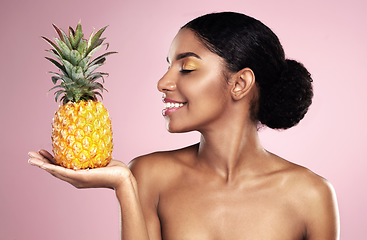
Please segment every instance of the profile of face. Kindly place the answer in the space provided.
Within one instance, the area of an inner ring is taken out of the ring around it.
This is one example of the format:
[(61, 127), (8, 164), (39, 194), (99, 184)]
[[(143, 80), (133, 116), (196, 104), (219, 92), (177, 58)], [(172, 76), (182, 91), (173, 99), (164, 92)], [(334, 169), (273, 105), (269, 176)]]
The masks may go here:
[(225, 114), (227, 106), (232, 99), (229, 93), (230, 86), (226, 80), (225, 74), (226, 69), (224, 60), (216, 54), (208, 50), (197, 37), (193, 31), (188, 29), (183, 28), (178, 33), (174, 39), (170, 47), (167, 59), (169, 66), (168, 70), (165, 74), (159, 81), (157, 86), (159, 91), (163, 92), (163, 100), (166, 106), (163, 112), (166, 121), (167, 131), (176, 133), (192, 131), (196, 130), (201, 131), (206, 131), (216, 127), (223, 120), (222, 118)]

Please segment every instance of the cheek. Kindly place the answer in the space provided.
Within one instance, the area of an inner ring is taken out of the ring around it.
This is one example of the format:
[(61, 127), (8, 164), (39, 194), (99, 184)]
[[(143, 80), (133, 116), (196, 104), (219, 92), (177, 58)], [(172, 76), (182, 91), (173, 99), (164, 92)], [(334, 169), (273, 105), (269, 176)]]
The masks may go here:
[(219, 102), (223, 101), (226, 97), (228, 87), (224, 78), (220, 73), (212, 73), (204, 76), (200, 77), (200, 80), (196, 82), (196, 84), (190, 87), (192, 88), (189, 90), (193, 92), (191, 93), (196, 93), (196, 97), (200, 97), (202, 101), (209, 102)]
[(195, 84), (188, 85), (187, 89), (187, 95), (189, 106), (189, 110), (193, 110), (198, 117), (202, 117), (209, 116), (214, 114), (219, 113), (223, 110), (228, 99), (228, 87), (226, 81), (224, 77), (218, 74), (212, 74), (211, 76), (201, 77), (199, 81), (195, 82)]

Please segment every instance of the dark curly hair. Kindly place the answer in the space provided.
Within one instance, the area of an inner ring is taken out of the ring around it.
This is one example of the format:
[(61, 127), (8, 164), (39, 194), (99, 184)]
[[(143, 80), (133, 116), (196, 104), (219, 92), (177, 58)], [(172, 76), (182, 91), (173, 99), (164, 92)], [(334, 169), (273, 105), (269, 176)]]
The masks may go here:
[(221, 57), (226, 61), (227, 67), (230, 72), (237, 72), (244, 68), (248, 67), (254, 72), (257, 86), (259, 90), (259, 99), (252, 108), (252, 117), (262, 124), (274, 129), (286, 129), (296, 125), (303, 118), (312, 102), (313, 92), (311, 75), (302, 64), (294, 60), (285, 59), (284, 50), (277, 36), (266, 26), (258, 20), (240, 13), (228, 12), (206, 14), (191, 21), (182, 27), (193, 31), (207, 48)]

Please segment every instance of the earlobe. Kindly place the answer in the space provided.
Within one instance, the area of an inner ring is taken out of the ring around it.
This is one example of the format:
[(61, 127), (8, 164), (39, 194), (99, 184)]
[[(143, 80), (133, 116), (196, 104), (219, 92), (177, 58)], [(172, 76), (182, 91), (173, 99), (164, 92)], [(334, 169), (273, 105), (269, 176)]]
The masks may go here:
[(255, 83), (255, 76), (253, 72), (250, 68), (244, 68), (235, 74), (233, 84), (232, 92), (232, 96), (234, 100), (239, 100), (245, 97), (250, 91), (254, 85)]

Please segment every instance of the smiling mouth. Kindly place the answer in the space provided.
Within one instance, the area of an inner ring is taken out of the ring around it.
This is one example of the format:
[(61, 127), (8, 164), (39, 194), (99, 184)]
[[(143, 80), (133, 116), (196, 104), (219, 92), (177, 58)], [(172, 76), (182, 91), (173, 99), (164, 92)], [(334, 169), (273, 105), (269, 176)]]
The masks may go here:
[(162, 112), (162, 115), (165, 116), (176, 111), (177, 110), (183, 107), (186, 103), (187, 102), (179, 102), (171, 99), (163, 98), (163, 102), (165, 103), (165, 107)]
[(165, 109), (176, 108), (178, 108), (184, 106), (184, 103), (179, 103), (175, 102), (177, 103), (170, 102), (166, 102), (165, 105)]

